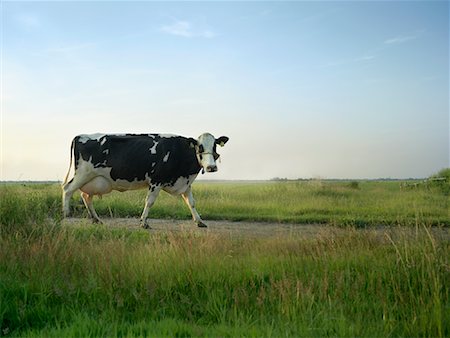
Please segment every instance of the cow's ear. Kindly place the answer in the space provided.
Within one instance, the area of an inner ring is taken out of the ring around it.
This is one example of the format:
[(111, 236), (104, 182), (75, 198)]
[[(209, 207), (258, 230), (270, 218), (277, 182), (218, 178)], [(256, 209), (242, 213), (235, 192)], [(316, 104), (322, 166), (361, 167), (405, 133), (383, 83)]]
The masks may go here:
[(228, 142), (229, 138), (225, 136), (222, 136), (217, 139), (216, 139), (215, 143), (222, 147)]
[(197, 146), (198, 142), (196, 139), (192, 138), (188, 138), (188, 142), (191, 148), (195, 148)]

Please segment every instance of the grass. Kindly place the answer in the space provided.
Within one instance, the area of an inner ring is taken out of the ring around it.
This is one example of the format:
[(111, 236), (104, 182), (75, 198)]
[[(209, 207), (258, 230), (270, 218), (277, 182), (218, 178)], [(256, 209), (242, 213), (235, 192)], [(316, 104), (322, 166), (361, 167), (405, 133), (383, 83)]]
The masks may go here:
[[(269, 237), (253, 238), (202, 231), (197, 229), (163, 233), (91, 225), (61, 226), (59, 186), (51, 185), (0, 185), (0, 335), (37, 337), (122, 336), (168, 336), (172, 337), (207, 336), (450, 336), (449, 292), (448, 283), (450, 279), (448, 230), (430, 225), (448, 226), (448, 195), (440, 190), (428, 189), (400, 190), (397, 182), (372, 182), (344, 183), (322, 182), (285, 182), (258, 184), (217, 184), (197, 183), (194, 187), (199, 209), (206, 219), (216, 218), (294, 222), (324, 221), (344, 228), (328, 227), (312, 239), (293, 233)], [(107, 196), (97, 204), (102, 215), (135, 216), (141, 212), (144, 191)], [(190, 217), (187, 208), (176, 199), (162, 193), (152, 213), (153, 217)], [(364, 225), (393, 222), (390, 231), (358, 230), (359, 221)], [(83, 216), (83, 209), (75, 212)]]
[[(426, 224), (437, 225), (441, 224), (450, 225), (449, 206), (449, 196), (435, 189), (400, 190), (400, 182), (361, 182), (356, 190), (351, 183), (311, 181), (312, 182), (272, 182), (257, 184), (235, 183), (196, 183), (193, 188), (197, 208), (205, 219), (243, 221), (263, 221), (297, 223), (326, 223), (345, 226), (352, 225), (360, 226), (381, 225), (414, 225), (418, 220)], [(101, 215), (118, 217), (139, 216), (142, 210), (145, 191), (137, 192), (117, 193), (105, 197), (100, 201), (96, 201), (96, 207)], [(189, 211), (180, 198), (161, 193), (150, 214), (154, 218), (190, 218)]]
[(152, 234), (143, 230), (133, 231), (94, 226), (65, 228), (45, 227), (38, 236), (4, 236), (0, 242), (0, 321), (2, 334), (16, 336), (209, 336), (445, 336), (449, 336), (448, 299), (448, 242), (433, 236), (425, 227), (413, 235), (395, 230), (385, 237), (375, 232), (359, 232), (353, 228), (340, 233), (329, 229), (313, 240), (292, 236), (259, 239), (233, 238), (212, 233), (192, 231), (176, 233)]
[[(435, 186), (401, 189), (401, 182), (376, 182), (370, 181), (350, 182), (309, 181), (305, 182), (229, 183), (216, 183), (196, 182), (193, 187), (197, 208), (205, 220), (259, 221), (294, 223), (325, 223), (340, 226), (404, 225), (413, 227), (417, 222), (429, 225), (450, 225), (449, 198), (447, 191)], [(7, 199), (14, 195), (15, 200), (26, 197), (22, 204), (34, 211), (30, 213), (13, 212), (13, 217), (23, 218), (52, 215), (59, 215), (61, 204), (61, 191), (59, 185), (42, 185), (30, 184), (26, 185), (0, 186), (0, 198)], [(139, 217), (143, 209), (146, 190), (122, 192), (114, 192), (94, 201), (94, 206), (101, 217)], [(150, 218), (188, 219), (192, 216), (180, 197), (175, 197), (162, 192), (150, 212)], [(79, 197), (75, 196), (72, 202), (76, 217), (86, 217), (87, 213)], [(39, 209), (43, 213), (35, 213)]]

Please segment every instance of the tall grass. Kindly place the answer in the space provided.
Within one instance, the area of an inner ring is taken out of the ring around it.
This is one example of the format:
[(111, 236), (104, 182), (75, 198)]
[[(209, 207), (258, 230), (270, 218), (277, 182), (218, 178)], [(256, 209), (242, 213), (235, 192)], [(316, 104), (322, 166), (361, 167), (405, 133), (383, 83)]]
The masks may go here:
[(2, 237), (0, 241), (0, 328), (3, 335), (50, 336), (133, 336), (137, 335), (202, 336), (233, 336), (240, 335), (263, 336), (322, 336), (327, 335), (352, 336), (446, 336), (450, 334), (448, 316), (448, 242), (432, 235), (427, 229), (420, 229), (413, 235), (395, 230), (384, 236), (374, 232), (359, 232), (353, 229), (338, 232), (328, 229), (312, 240), (290, 235), (273, 238), (249, 239), (196, 231), (152, 234), (143, 230), (133, 231), (94, 226), (85, 226), (81, 228), (67, 228), (37, 237)]
[[(405, 228), (394, 226), (387, 232), (329, 227), (314, 238), (304, 238), (294, 233), (270, 237), (252, 238), (197, 230), (161, 233), (90, 225), (60, 226), (60, 191), (58, 186), (0, 186), (0, 335), (13, 336), (326, 336), (449, 336), (449, 229), (429, 228), (433, 224), (448, 224), (447, 196), (432, 190), (401, 191), (393, 184), (361, 182), (357, 185), (342, 183), (289, 183), (247, 184), (198, 184), (194, 187), (200, 210), (206, 218), (251, 219), (289, 221), (331, 221), (335, 225), (376, 224), (393, 221), (396, 225), (415, 225)], [(143, 191), (124, 194), (115, 194), (98, 202), (102, 215), (125, 216), (139, 214), (144, 196)], [(162, 194), (152, 214), (165, 217), (190, 217), (179, 200)]]
[(60, 196), (57, 185), (51, 184), (37, 184), (27, 185), (15, 184), (13, 185), (0, 185), (0, 235), (7, 233), (29, 233), (41, 228), (35, 226), (46, 223), (51, 219), (56, 222), (62, 218)]

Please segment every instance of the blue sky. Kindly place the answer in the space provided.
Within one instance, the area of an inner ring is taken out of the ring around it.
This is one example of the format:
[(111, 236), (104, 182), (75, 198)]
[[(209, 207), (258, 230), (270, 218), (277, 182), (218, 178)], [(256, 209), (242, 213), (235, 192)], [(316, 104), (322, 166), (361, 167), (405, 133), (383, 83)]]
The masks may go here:
[(269, 179), (273, 177), (375, 178), (380, 177), (425, 177), (449, 165), (449, 5), (447, 1), (351, 2), (103, 2), (26, 2), (2, 1), (2, 117), (1, 180), (55, 180), (64, 178), (68, 166), (70, 141), (76, 134), (100, 132), (166, 132), (195, 137), (207, 130), (217, 136), (228, 135), (231, 141), (223, 148), (219, 172), (207, 177), (219, 179)]

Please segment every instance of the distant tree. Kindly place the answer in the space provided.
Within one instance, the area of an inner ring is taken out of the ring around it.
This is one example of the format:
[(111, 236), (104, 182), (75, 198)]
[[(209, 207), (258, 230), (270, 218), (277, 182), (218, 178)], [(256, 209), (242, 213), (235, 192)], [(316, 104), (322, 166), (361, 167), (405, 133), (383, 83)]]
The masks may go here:
[(286, 181), (289, 179), (285, 178), (275, 177), (271, 179), (269, 180), (271, 181)]

